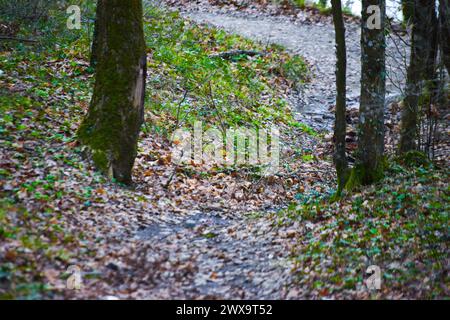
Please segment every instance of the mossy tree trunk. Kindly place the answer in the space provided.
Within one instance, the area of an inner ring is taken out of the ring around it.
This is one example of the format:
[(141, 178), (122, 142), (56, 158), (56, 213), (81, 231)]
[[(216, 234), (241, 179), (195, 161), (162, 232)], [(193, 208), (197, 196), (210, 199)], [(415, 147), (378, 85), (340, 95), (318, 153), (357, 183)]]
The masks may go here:
[(348, 174), (348, 164), (346, 154), (346, 144), (345, 140), (346, 136), (346, 75), (347, 62), (346, 53), (345, 28), (342, 12), (342, 7), (341, 0), (331, 0), (335, 31), (336, 53), (337, 60), (336, 67), (336, 90), (337, 90), (336, 105), (334, 135), (335, 150), (334, 155), (334, 159), (338, 180), (338, 191), (342, 190), (346, 182)]
[(401, 131), (399, 147), (400, 154), (417, 149), (419, 109), (419, 99), (427, 80), (429, 83), (430, 89), (433, 93), (435, 85), (435, 71), (437, 51), (437, 30), (438, 26), (437, 22), (435, 1), (426, 0), (414, 0), (414, 4), (412, 20), (412, 29), (411, 50), (410, 63), (408, 67), (407, 74), (406, 95), (404, 101), (404, 108), (402, 112)]
[[(361, 73), (361, 89), (358, 130), (358, 147), (356, 153), (356, 162), (348, 181), (346, 187), (350, 189), (359, 184), (365, 185), (370, 184), (379, 180), (383, 177), (384, 159), (384, 116), (386, 72), (385, 63), (385, 50), (386, 46), (385, 33), (386, 8), (385, 4), (385, 0), (363, 0), (362, 5), (361, 36), (361, 62), (362, 66)], [(375, 16), (380, 22), (380, 27), (368, 22)], [(368, 10), (370, 6), (375, 6), (380, 10), (374, 11)]]
[(146, 52), (143, 29), (143, 10), (141, 0), (99, 0), (98, 4), (102, 13), (98, 20), (98, 33), (95, 87), (89, 110), (78, 131), (79, 140), (88, 148), (96, 167), (101, 171), (120, 182), (127, 184), (131, 182), (131, 174), (136, 154), (137, 144), (140, 128), (144, 120), (143, 106), (144, 106), (146, 70)]

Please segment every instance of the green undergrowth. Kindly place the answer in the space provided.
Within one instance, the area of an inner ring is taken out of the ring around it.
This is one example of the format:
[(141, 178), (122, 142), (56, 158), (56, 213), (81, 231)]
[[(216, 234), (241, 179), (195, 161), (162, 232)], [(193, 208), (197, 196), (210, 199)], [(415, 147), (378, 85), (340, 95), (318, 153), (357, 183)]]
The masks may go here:
[[(450, 280), (448, 276), (449, 213), (450, 193), (448, 172), (435, 169), (429, 165), (414, 167), (395, 163), (390, 166), (388, 177), (378, 184), (344, 196), (338, 201), (330, 201), (334, 194), (298, 194), (298, 201), (280, 214), (278, 222), (282, 225), (296, 222), (303, 226), (303, 234), (293, 252), (292, 257), (296, 264), (295, 272), (300, 286), (306, 286), (312, 289), (311, 296), (340, 296), (366, 298), (441, 298), (448, 297)], [(368, 291), (363, 282), (367, 277), (365, 270), (371, 265), (378, 265), (382, 271), (382, 289), (378, 291)]]
[[(84, 24), (81, 30), (67, 30), (65, 9), (52, 6), (48, 12), (40, 12), (41, 18), (34, 20), (18, 18), (15, 22), (10, 15), (6, 21), (2, 15), (3, 23), (18, 26), (14, 37), (35, 40), (35, 42), (2, 41), (0, 52), (0, 154), (1, 161), (0, 176), (0, 299), (40, 299), (54, 296), (54, 288), (49, 284), (47, 272), (66, 269), (74, 258), (81, 259), (93, 251), (83, 243), (84, 235), (67, 223), (67, 217), (89, 207), (94, 197), (89, 180), (93, 184), (105, 183), (105, 179), (91, 171), (81, 157), (81, 149), (76, 143), (76, 129), (89, 103), (92, 88), (93, 72), (88, 63), (90, 30), (88, 24)], [(84, 179), (84, 185), (80, 187), (79, 179)]]
[[(91, 40), (90, 34), (93, 28), (93, 18), (95, 15), (95, 2), (90, 0), (73, 0), (69, 1), (65, 0), (58, 1), (28, 0), (11, 1), (7, 0), (0, 0), (0, 22), (2, 25), (1, 34), (18, 39), (24, 39), (33, 41), (32, 43), (13, 40), (2, 40), (0, 43), (0, 51), (5, 49), (26, 50), (31, 47), (33, 52), (44, 52), (53, 48), (57, 44), (74, 42), (81, 38)], [(66, 23), (69, 16), (65, 10), (71, 5), (76, 5), (80, 7), (83, 28), (80, 30), (69, 30)]]
[[(87, 66), (76, 58), (80, 53), (74, 47), (61, 44), (57, 50), (47, 50), (40, 53), (29, 52), (24, 48), (0, 53), (0, 69), (3, 73), (0, 77), (0, 139), (2, 163), (0, 171), (0, 248), (0, 299), (39, 299), (51, 295), (51, 289), (45, 276), (43, 265), (50, 270), (55, 269), (65, 270), (72, 256), (81, 256), (88, 251), (79, 244), (83, 236), (70, 229), (61, 218), (62, 210), (57, 207), (67, 199), (73, 197), (87, 204), (91, 199), (90, 194), (80, 194), (72, 185), (68, 171), (72, 169), (79, 170), (88, 176), (86, 165), (81, 159), (79, 148), (70, 147), (74, 142), (78, 119), (82, 116), (89, 99), (89, 81), (90, 73)], [(70, 207), (77, 213), (80, 209), (79, 205)]]
[[(266, 46), (214, 28), (195, 24), (180, 17), (177, 12), (168, 12), (149, 6), (146, 11), (145, 33), (149, 52), (149, 108), (154, 115), (151, 125), (157, 130), (171, 131), (175, 128), (192, 126), (195, 121), (203, 121), (204, 125), (223, 129), (240, 126), (255, 127), (265, 127), (271, 124), (284, 124), (298, 127), (284, 97), (289, 89), (302, 84), (307, 79), (307, 67), (302, 58), (288, 55), (281, 47), (274, 45)], [(251, 57), (244, 54), (235, 56), (230, 59), (223, 59), (217, 54), (237, 50), (257, 51), (260, 55)], [(304, 131), (310, 131), (307, 127), (303, 125)]]

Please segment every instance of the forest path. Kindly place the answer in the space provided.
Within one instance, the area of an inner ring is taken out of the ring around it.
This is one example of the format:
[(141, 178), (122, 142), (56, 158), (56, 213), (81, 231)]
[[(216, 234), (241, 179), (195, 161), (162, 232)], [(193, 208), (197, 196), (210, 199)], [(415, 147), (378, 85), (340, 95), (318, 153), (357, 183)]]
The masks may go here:
[[(236, 34), (265, 43), (272, 43), (282, 45), (293, 53), (298, 54), (305, 58), (310, 66), (312, 77), (311, 81), (303, 86), (301, 92), (291, 96), (290, 102), (298, 112), (296, 119), (318, 130), (332, 130), (334, 116), (330, 109), (334, 104), (335, 98), (335, 49), (334, 28), (330, 19), (323, 19), (319, 22), (313, 22), (308, 19), (294, 19), (284, 16), (271, 16), (263, 14), (252, 14), (236, 11), (219, 11), (212, 7), (204, 8), (189, 7), (185, 11), (181, 8), (183, 15), (198, 23), (206, 23)], [(348, 108), (358, 108), (359, 104), (360, 84), (360, 26), (356, 23), (346, 23), (347, 54), (347, 102)], [(399, 97), (404, 78), (402, 70), (406, 66), (405, 59), (407, 53), (401, 41), (388, 37), (387, 71), (388, 75), (387, 86), (387, 103)]]
[[(307, 226), (298, 224), (287, 226), (278, 225), (278, 215), (272, 210), (250, 210), (243, 208), (236, 210), (223, 209), (224, 205), (211, 201), (214, 208), (198, 208), (194, 207), (175, 213), (168, 210), (148, 217), (152, 222), (146, 224), (136, 232), (133, 239), (137, 242), (141, 258), (135, 259), (133, 269), (136, 274), (145, 274), (140, 278), (146, 278), (146, 274), (151, 270), (154, 286), (139, 293), (138, 297), (157, 299), (172, 298), (185, 298), (200, 299), (204, 298), (241, 299), (275, 299), (298, 298), (306, 294), (296, 285), (292, 270), (296, 265), (291, 256), (292, 249), (297, 245), (299, 236), (307, 231)], [(301, 97), (309, 97), (301, 105), (303, 109), (299, 120), (321, 129), (331, 126), (328, 107), (334, 100), (332, 77), (335, 68), (333, 63), (321, 66), (322, 61), (333, 59), (334, 54), (333, 43), (327, 43), (333, 36), (332, 32), (321, 39), (319, 46), (314, 39), (322, 33), (333, 31), (326, 24), (319, 28), (308, 26), (312, 31), (300, 28), (291, 22), (281, 23), (277, 30), (277, 19), (240, 17), (223, 14), (192, 12), (181, 13), (198, 23), (209, 23), (230, 32), (235, 32), (264, 43), (269, 41), (280, 44), (292, 51), (305, 56), (311, 56), (308, 61), (314, 69), (315, 78), (307, 87)], [(321, 178), (313, 173), (307, 173), (305, 177), (305, 184), (311, 184), (311, 188), (317, 185), (333, 185), (333, 179), (328, 174)], [(318, 145), (306, 138), (303, 147), (313, 149)], [(275, 32), (274, 41), (269, 34)], [(290, 102), (298, 104), (298, 99)]]
[(300, 295), (298, 288), (294, 288), (291, 270), (295, 264), (289, 256), (290, 249), (296, 242), (295, 236), (299, 230), (280, 228), (275, 227), (276, 215), (265, 213), (258, 216), (246, 215), (241, 213), (212, 212), (193, 210), (182, 216), (169, 213), (166, 218), (159, 216), (154, 223), (136, 234), (136, 240), (147, 246), (146, 255), (152, 261), (166, 261), (167, 269), (159, 275), (157, 285), (144, 295), (145, 298), (162, 299), (166, 297), (196, 299), (284, 299)]
[[(295, 282), (292, 272), (295, 263), (290, 256), (300, 237), (312, 228), (311, 224), (298, 224), (287, 227), (278, 225), (278, 216), (272, 212), (263, 210), (257, 215), (250, 210), (223, 210), (223, 204), (213, 203), (217, 208), (190, 208), (180, 213), (171, 212), (170, 207), (159, 214), (147, 216), (153, 222), (147, 223), (134, 234), (133, 252), (139, 252), (138, 258), (132, 259), (134, 276), (145, 279), (150, 278), (154, 284), (134, 297), (158, 299), (174, 298), (271, 299), (302, 298), (306, 293)], [(300, 23), (286, 17), (258, 15), (254, 16), (237, 12), (205, 12), (187, 9), (181, 14), (198, 23), (205, 23), (261, 42), (278, 44), (305, 58), (311, 67), (312, 77), (311, 82), (303, 86), (301, 94), (292, 94), (289, 101), (297, 110), (297, 119), (316, 129), (332, 130), (333, 116), (329, 109), (334, 103), (335, 95), (334, 74), (335, 66), (334, 33), (332, 24), (328, 22), (312, 23)], [(359, 27), (355, 24), (347, 24), (348, 63), (348, 102), (351, 107), (358, 106), (360, 62)], [(315, 185), (321, 178), (312, 178), (307, 184)], [(330, 185), (334, 179), (328, 179)], [(140, 250), (134, 250), (135, 244)]]
[[(145, 215), (149, 220), (133, 235), (130, 264), (135, 278), (150, 279), (155, 284), (137, 293), (134, 297), (158, 299), (174, 298), (209, 299), (217, 298), (228, 299), (294, 299), (306, 295), (296, 283), (292, 271), (295, 262), (291, 257), (292, 250), (298, 243), (298, 237), (309, 229), (306, 225), (281, 226), (277, 224), (279, 216), (274, 212), (261, 210), (258, 215), (251, 210), (225, 210), (221, 204), (213, 203), (217, 208), (190, 208), (174, 214), (169, 207), (158, 215)], [(330, 129), (333, 118), (328, 108), (334, 101), (334, 36), (332, 26), (325, 24), (305, 25), (301, 28), (293, 22), (281, 17), (253, 17), (223, 13), (184, 11), (183, 15), (198, 23), (207, 23), (231, 32), (266, 43), (270, 42), (282, 45), (291, 51), (305, 57), (312, 68), (313, 78), (300, 95), (292, 95), (290, 103), (299, 108), (298, 120), (318, 129)], [(307, 174), (305, 183), (313, 185), (332, 185), (333, 179), (327, 175), (322, 179), (313, 174)], [(354, 74), (349, 81), (350, 86), (358, 88), (358, 58), (356, 52), (352, 56), (350, 74)], [(355, 26), (354, 33), (349, 32), (355, 47), (359, 41)], [(304, 142), (304, 148), (314, 148), (314, 141)], [(356, 100), (358, 90), (353, 90), (348, 96)]]

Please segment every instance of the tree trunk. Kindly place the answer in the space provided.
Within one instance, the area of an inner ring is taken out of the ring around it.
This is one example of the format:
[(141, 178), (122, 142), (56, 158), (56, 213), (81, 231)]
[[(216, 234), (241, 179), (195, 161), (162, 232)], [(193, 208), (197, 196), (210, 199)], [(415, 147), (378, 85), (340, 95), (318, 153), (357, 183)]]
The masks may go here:
[(450, 75), (450, 0), (440, 0), (439, 4), (440, 28), (440, 42), (441, 50), (445, 66)]
[[(384, 116), (386, 71), (385, 64), (385, 50), (386, 46), (385, 35), (385, 29), (386, 11), (385, 0), (362, 0), (361, 58), (361, 89), (358, 132), (358, 148), (356, 154), (356, 162), (346, 187), (351, 190), (355, 185), (363, 184), (362, 185), (370, 184), (379, 180), (383, 177), (384, 159)], [(380, 27), (369, 23), (374, 16), (380, 20)], [(369, 6), (376, 6), (377, 10), (368, 12)]]
[(401, 4), (402, 4), (403, 21), (408, 24), (410, 24), (412, 20), (413, 16), (414, 8), (414, 1), (416, 0), (402, 0)]
[(338, 190), (340, 191), (345, 185), (348, 173), (348, 166), (346, 154), (346, 145), (345, 141), (346, 135), (346, 73), (347, 62), (346, 53), (345, 28), (342, 12), (341, 0), (331, 0), (335, 31), (336, 53), (337, 60), (336, 65), (336, 89), (337, 91), (336, 104), (334, 136), (335, 148), (334, 159), (338, 180)]
[(98, 0), (97, 2), (96, 13), (96, 17), (94, 25), (93, 39), (91, 49), (90, 66), (94, 68), (95, 68), (98, 58), (99, 54), (98, 50), (102, 46), (98, 44), (103, 40), (100, 39), (100, 35), (105, 35), (106, 33), (104, 31), (100, 32), (100, 28), (104, 27), (104, 23), (103, 25), (99, 23), (99, 22), (104, 20), (103, 15), (103, 11), (105, 8), (105, 0)]
[(143, 10), (141, 0), (99, 0), (98, 5), (102, 13), (98, 20), (98, 52), (95, 84), (94, 91), (89, 110), (78, 131), (79, 140), (87, 147), (96, 167), (101, 171), (120, 182), (127, 184), (131, 182), (131, 174), (136, 154), (138, 136), (144, 119), (144, 105), (146, 70), (146, 54), (143, 27)]
[(435, 2), (427, 0), (414, 0), (414, 6), (412, 22), (412, 34), (410, 63), (408, 67), (407, 75), (406, 94), (404, 102), (404, 108), (402, 112), (401, 132), (399, 148), (400, 153), (404, 153), (417, 149), (418, 127), (419, 103), (419, 99), (426, 81), (429, 81), (431, 96), (435, 95), (433, 88), (437, 85), (433, 84), (435, 80), (435, 70), (437, 51), (437, 22)]

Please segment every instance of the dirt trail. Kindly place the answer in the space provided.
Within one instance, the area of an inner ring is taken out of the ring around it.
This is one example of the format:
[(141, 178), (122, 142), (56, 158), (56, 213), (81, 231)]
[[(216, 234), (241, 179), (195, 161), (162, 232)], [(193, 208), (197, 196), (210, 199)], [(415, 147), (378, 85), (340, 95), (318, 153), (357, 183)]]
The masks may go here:
[[(169, 296), (179, 298), (271, 299), (285, 299), (289, 294), (293, 281), (291, 271), (294, 263), (289, 257), (289, 248), (296, 240), (289, 235), (295, 231), (273, 228), (274, 217), (267, 212), (259, 217), (229, 214), (222, 212), (209, 212), (193, 211), (184, 216), (172, 216), (169, 222), (159, 218), (154, 224), (137, 233), (136, 237), (139, 242), (149, 245), (146, 255), (152, 260), (167, 253), (166, 263), (179, 266), (171, 271), (162, 272), (157, 285), (142, 297), (158, 299)], [(181, 280), (176, 276), (184, 266), (192, 266), (192, 271), (184, 274)]]

